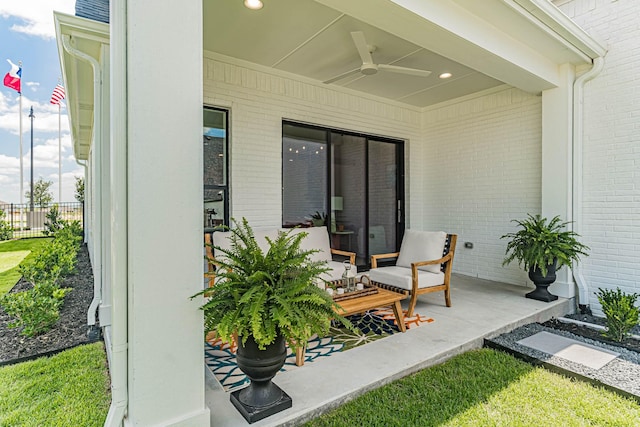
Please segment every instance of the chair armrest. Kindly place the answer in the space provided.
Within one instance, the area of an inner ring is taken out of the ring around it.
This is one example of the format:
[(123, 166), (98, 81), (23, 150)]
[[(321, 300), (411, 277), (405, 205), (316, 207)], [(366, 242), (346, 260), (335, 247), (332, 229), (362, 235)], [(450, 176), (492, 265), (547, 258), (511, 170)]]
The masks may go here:
[(449, 253), (443, 257), (439, 259), (434, 260), (422, 261), (415, 262), (410, 265), (417, 267), (416, 268), (421, 266), (437, 264), (442, 264), (448, 261), (452, 258), (452, 255), (453, 254)]
[(377, 262), (379, 259), (396, 258), (398, 257), (400, 253), (399, 252), (395, 252), (393, 253), (389, 253), (372, 255), (371, 258), (371, 268), (377, 268)]
[(340, 250), (331, 248), (331, 254), (339, 255), (349, 257), (350, 263), (355, 266), (356, 260), (356, 253), (354, 252)]

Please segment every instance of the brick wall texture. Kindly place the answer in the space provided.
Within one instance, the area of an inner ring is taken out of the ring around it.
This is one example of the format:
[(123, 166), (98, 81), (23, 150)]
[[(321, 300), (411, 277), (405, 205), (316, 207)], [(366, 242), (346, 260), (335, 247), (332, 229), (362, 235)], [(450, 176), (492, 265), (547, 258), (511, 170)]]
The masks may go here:
[(597, 77), (586, 84), (584, 92), (584, 110), (583, 223), (582, 232), (585, 243), (591, 247), (591, 254), (583, 262), (583, 273), (591, 291), (590, 305), (598, 314), (602, 313), (595, 294), (598, 288), (619, 288), (626, 292), (640, 292), (640, 79), (638, 72), (640, 65), (640, 2), (631, 0), (576, 0), (560, 5), (561, 10), (594, 37), (604, 43), (608, 50), (603, 71)]
[[(407, 227), (452, 232), (459, 235), (454, 271), (465, 275), (523, 285), (529, 283), (526, 274), (517, 265), (501, 266), (506, 243), (498, 237), (514, 229), (510, 220), (541, 212), (541, 98), (504, 85), (471, 97), (462, 98), (422, 110), (342, 91), (310, 81), (302, 81), (248, 68), (225, 58), (204, 53), (204, 99), (206, 105), (229, 108), (231, 126), (230, 173), (232, 217), (246, 216), (255, 227), (274, 227), (280, 225), (282, 213), (282, 120), (288, 120), (405, 140)], [(582, 262), (584, 276), (590, 288), (590, 303), (596, 314), (601, 314), (595, 293), (598, 287), (620, 288), (628, 292), (640, 292), (640, 99), (640, 81), (637, 70), (640, 66), (640, 2), (628, 0), (576, 0), (558, 2), (560, 8), (590, 34), (606, 43), (608, 50), (604, 71), (586, 85), (584, 93), (584, 184), (582, 240), (591, 247), (591, 255)], [(474, 243), (474, 249), (463, 248), (466, 241)]]

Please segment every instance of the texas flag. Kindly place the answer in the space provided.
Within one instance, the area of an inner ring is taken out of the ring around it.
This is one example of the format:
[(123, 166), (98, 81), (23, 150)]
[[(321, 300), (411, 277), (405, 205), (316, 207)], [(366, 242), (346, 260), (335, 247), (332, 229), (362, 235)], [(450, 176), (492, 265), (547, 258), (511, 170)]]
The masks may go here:
[(22, 69), (17, 65), (11, 62), (8, 58), (7, 60), (11, 66), (11, 70), (5, 75), (4, 80), (4, 84), (5, 86), (15, 90), (19, 93), (21, 93), (21, 75)]

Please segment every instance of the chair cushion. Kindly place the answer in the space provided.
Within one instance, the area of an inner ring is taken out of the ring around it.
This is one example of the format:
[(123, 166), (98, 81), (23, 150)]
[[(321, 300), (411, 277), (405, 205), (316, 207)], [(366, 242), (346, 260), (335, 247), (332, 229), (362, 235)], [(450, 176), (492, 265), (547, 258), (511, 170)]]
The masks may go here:
[(296, 234), (303, 232), (308, 233), (307, 237), (302, 240), (300, 247), (300, 249), (304, 251), (313, 250), (320, 250), (309, 257), (313, 261), (331, 261), (332, 259), (329, 237), (326, 226), (321, 227), (297, 228), (292, 230), (291, 233)]
[[(372, 269), (367, 273), (372, 281), (394, 286), (406, 290), (412, 290), (412, 276), (410, 268), (395, 266), (389, 266)], [(418, 288), (420, 289), (444, 284), (445, 275), (441, 272), (436, 273), (418, 270)]]
[[(399, 256), (396, 263), (397, 266), (410, 268), (412, 262), (434, 260), (442, 258), (447, 235), (445, 232), (433, 232), (413, 230), (406, 230), (402, 242)], [(436, 273), (440, 272), (441, 264), (435, 264), (418, 267), (422, 270)]]

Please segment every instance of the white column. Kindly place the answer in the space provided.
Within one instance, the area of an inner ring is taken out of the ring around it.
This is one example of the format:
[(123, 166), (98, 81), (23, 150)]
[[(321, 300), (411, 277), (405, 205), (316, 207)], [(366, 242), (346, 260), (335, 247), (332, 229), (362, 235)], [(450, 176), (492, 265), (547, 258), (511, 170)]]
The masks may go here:
[[(559, 67), (559, 87), (542, 92), (542, 100), (542, 216), (550, 219), (558, 215), (565, 221), (572, 221), (572, 138), (573, 84), (575, 73), (574, 67), (568, 63)], [(549, 288), (552, 293), (562, 297), (570, 298), (575, 297), (575, 288), (571, 272), (567, 267), (563, 267), (557, 274), (557, 281)]]
[(203, 201), (202, 134), (202, 1), (177, 2), (172, 0), (142, 1), (128, 0), (127, 5), (127, 130), (128, 280), (129, 293), (128, 422), (141, 426), (164, 425), (209, 426), (210, 416), (204, 400), (203, 315), (198, 308), (202, 300), (190, 300), (190, 296), (202, 288), (202, 248), (203, 242), (202, 205)]

